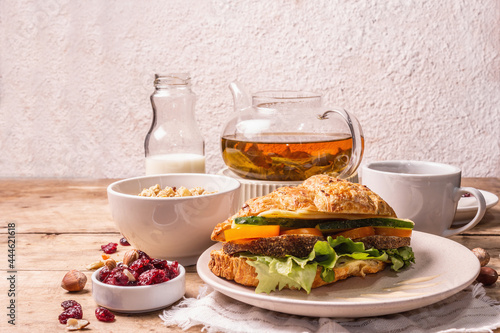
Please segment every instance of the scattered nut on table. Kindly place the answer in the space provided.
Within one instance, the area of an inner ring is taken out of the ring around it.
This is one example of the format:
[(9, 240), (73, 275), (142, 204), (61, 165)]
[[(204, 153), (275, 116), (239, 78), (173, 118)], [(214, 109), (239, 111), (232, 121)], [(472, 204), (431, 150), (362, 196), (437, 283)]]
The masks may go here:
[(79, 291), (83, 290), (87, 281), (87, 278), (85, 274), (77, 270), (72, 270), (65, 274), (61, 283), (61, 287), (68, 291), (72, 292), (73, 291)]
[(89, 321), (82, 319), (69, 318), (67, 322), (67, 324), (66, 329), (69, 331), (81, 330), (82, 329), (89, 325)]
[(98, 261), (97, 261), (90, 264), (85, 267), (90, 270), (95, 270), (99, 268), (104, 266), (104, 261), (102, 260)]
[(486, 286), (489, 286), (495, 284), (498, 278), (498, 273), (493, 268), (489, 267), (481, 267), (480, 272), (476, 280)]
[(490, 258), (490, 256), (488, 252), (482, 248), (478, 248), (480, 247), (472, 249), (472, 251), (476, 256), (479, 259), (481, 267), (482, 267), (486, 266), (489, 262)]

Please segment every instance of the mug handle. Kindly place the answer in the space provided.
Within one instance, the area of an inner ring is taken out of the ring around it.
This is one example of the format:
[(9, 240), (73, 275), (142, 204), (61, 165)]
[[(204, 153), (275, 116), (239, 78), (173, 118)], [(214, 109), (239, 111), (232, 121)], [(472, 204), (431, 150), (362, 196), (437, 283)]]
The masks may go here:
[(459, 228), (455, 229), (448, 229), (444, 230), (443, 235), (445, 237), (449, 237), (460, 233), (470, 229), (474, 227), (481, 220), (484, 215), (486, 211), (486, 203), (484, 197), (480, 191), (474, 188), (468, 187), (463, 187), (461, 188), (456, 188), (455, 193), (456, 203), (460, 199), (463, 194), (469, 193), (473, 195), (476, 200), (478, 205), (478, 209), (473, 219), (465, 225)]
[(319, 119), (328, 119), (328, 114), (332, 112), (339, 114), (343, 118), (347, 125), (351, 133), (352, 141), (352, 148), (351, 157), (348, 164), (337, 177), (340, 178), (347, 178), (353, 175), (356, 171), (360, 164), (363, 155), (364, 147), (364, 143), (362, 138), (363, 134), (360, 123), (354, 115), (350, 113), (343, 109), (334, 108), (329, 110), (318, 116)]

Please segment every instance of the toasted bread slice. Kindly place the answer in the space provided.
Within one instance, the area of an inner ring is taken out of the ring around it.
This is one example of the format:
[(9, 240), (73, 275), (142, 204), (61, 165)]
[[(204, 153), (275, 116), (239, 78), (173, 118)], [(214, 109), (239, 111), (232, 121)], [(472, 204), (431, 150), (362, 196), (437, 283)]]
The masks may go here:
[[(211, 258), (209, 262), (209, 268), (215, 275), (228, 280), (232, 280), (239, 284), (256, 287), (258, 284), (257, 274), (255, 268), (246, 263), (248, 259), (236, 256), (228, 255), (221, 249), (211, 251)], [(367, 274), (377, 273), (385, 268), (386, 263), (378, 260), (352, 260), (341, 266), (334, 268), (335, 274), (335, 280), (330, 283), (345, 279), (352, 276), (358, 276), (363, 277)], [(318, 268), (315, 279), (311, 288), (317, 288), (324, 285), (329, 284), (320, 278), (321, 268)]]

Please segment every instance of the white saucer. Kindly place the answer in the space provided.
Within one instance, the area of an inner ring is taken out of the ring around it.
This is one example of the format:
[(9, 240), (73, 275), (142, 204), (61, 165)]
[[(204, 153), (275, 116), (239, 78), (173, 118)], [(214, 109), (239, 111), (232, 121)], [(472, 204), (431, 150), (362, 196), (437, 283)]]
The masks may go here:
[[(455, 215), (454, 222), (453, 224), (462, 224), (466, 223), (472, 219), (475, 215), (477, 210), (477, 200), (473, 197), (463, 197), (458, 201), (457, 211)], [(495, 194), (482, 190), (480, 190), (484, 197), (486, 202), (486, 208), (488, 209), (492, 207), (498, 203), (499, 199)]]

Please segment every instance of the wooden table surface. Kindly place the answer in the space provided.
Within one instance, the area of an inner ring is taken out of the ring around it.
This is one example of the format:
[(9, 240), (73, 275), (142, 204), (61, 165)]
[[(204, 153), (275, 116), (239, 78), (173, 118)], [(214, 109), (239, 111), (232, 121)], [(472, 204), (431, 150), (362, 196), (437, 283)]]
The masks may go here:
[[(116, 314), (116, 320), (112, 323), (99, 322), (94, 315), (96, 304), (92, 297), (90, 276), (93, 272), (86, 269), (88, 264), (99, 259), (101, 255), (100, 246), (112, 242), (118, 243), (121, 236), (112, 220), (107, 201), (106, 188), (113, 180), (84, 180), (74, 179), (60, 180), (32, 179), (28, 180), (14, 179), (0, 179), (0, 245), (1, 252), (0, 307), (0, 332), (14, 331), (8, 321), (10, 301), (15, 301), (15, 317), (16, 331), (43, 332), (65, 331), (64, 325), (58, 323), (58, 315), (63, 311), (59, 303), (68, 299), (74, 299), (81, 303), (85, 319), (90, 321), (89, 329), (101, 332), (182, 331), (176, 327), (166, 329), (158, 315), (163, 311), (157, 311), (145, 314)], [(490, 266), (500, 272), (500, 203), (487, 211), (482, 221), (474, 229), (450, 238), (469, 248), (480, 247), (487, 249), (491, 256)], [(72, 269), (82, 270), (89, 279), (83, 292), (68, 293), (59, 286), (65, 273)], [(500, 178), (464, 178), (461, 186), (471, 186), (500, 195)], [(194, 266), (189, 266), (187, 276), (186, 297), (196, 297), (203, 282), (198, 276)], [(500, 301), (500, 281), (496, 285), (486, 287), (487, 295)], [(15, 235), (9, 238), (15, 240), (14, 257), (9, 257), (8, 244), (9, 232), (15, 224)], [(15, 283), (13, 289), (8, 279), (10, 275), (9, 259), (14, 259)], [(117, 252), (111, 257), (121, 260), (123, 253), (130, 248), (119, 246)], [(201, 325), (187, 331), (200, 332)]]

